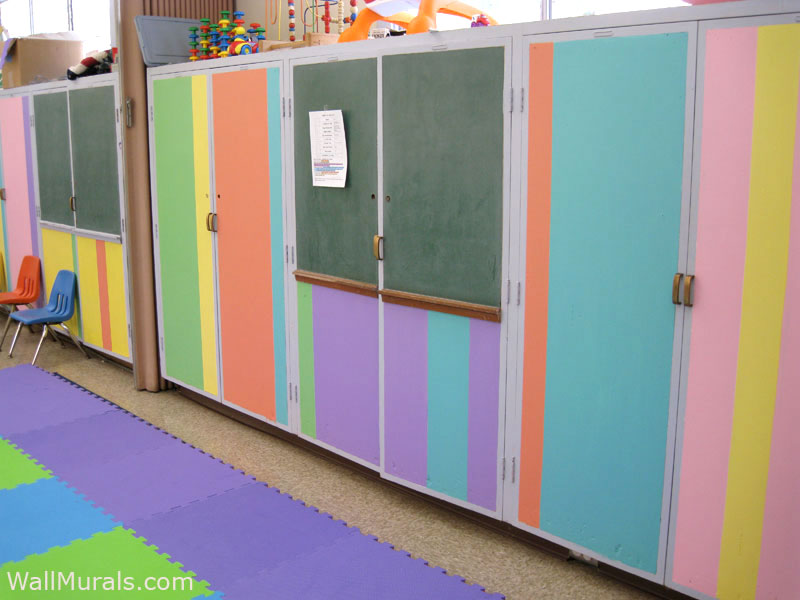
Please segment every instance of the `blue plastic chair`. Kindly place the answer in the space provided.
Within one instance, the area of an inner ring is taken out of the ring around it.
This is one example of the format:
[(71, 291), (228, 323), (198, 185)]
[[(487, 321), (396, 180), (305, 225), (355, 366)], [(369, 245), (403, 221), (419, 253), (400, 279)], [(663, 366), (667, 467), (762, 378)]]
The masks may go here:
[(41, 324), (44, 328), (31, 364), (35, 364), (42, 344), (50, 328), (57, 325), (64, 329), (81, 352), (88, 358), (87, 354), (66, 324), (73, 315), (75, 310), (76, 288), (76, 276), (74, 272), (67, 270), (60, 270), (57, 275), (50, 294), (48, 303), (46, 307), (13, 312), (10, 317), (18, 323), (9, 353), (11, 358), (22, 325), (28, 325)]

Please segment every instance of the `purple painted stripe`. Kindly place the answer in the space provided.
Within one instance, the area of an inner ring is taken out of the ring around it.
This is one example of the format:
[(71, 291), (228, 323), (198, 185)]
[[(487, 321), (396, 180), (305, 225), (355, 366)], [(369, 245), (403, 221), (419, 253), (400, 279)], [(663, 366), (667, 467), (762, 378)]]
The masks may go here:
[(379, 422), (378, 299), (314, 285), (312, 290), (315, 381), (316, 426), (317, 439), (376, 465), (380, 462)]
[[(39, 250), (38, 227), (36, 214), (32, 150), (30, 122), (30, 97), (24, 97), (22, 100), (24, 121), (26, 166), (28, 194), (28, 203), (30, 218), (29, 222), (30, 226), (32, 255), (41, 256)], [(41, 300), (36, 303), (42, 305)]]
[(428, 347), (427, 311), (391, 304), (384, 304), (384, 429), (385, 469), (387, 473), (423, 486), (427, 484)]
[(499, 380), (500, 374), (500, 324), (477, 320), (470, 320), (469, 386), (468, 501), (491, 510), (496, 510), (497, 485)]

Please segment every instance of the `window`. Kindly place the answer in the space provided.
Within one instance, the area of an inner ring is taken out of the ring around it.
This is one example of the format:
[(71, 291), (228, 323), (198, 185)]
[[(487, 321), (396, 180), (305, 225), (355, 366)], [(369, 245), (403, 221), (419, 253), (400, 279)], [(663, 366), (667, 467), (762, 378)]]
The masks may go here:
[(688, 6), (683, 0), (551, 0), (551, 15), (553, 19), (588, 15), (603, 14), (681, 6)]
[(87, 53), (98, 50), (104, 50), (111, 47), (111, 1), (99, 2), (95, 0), (4, 0), (0, 0), (0, 22), (7, 31), (8, 37), (22, 37), (33, 34), (73, 31), (85, 41), (84, 49)]

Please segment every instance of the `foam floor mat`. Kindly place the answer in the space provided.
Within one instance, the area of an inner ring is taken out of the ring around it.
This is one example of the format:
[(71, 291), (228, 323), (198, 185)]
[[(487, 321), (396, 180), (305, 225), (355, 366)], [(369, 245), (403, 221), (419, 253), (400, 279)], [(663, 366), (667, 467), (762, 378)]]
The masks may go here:
[(61, 377), (27, 364), (0, 370), (0, 550), (0, 598), (56, 597), (61, 598), (152, 598), (250, 600), (262, 599), (355, 600), (404, 599), (485, 600), (502, 598), (408, 555), (242, 472)]

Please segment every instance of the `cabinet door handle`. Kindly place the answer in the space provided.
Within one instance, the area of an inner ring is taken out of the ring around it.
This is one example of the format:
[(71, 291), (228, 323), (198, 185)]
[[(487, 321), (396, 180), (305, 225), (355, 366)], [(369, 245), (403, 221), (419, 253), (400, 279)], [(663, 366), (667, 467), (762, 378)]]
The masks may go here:
[(676, 305), (680, 305), (680, 284), (683, 277), (683, 273), (676, 273), (673, 278), (672, 295), (672, 303)]
[(207, 215), (206, 220), (206, 225), (207, 229), (209, 232), (213, 232), (211, 221), (214, 214), (209, 212)]
[(382, 244), (383, 240), (383, 236), (375, 235), (373, 238), (373, 253), (376, 260), (383, 260)]
[(69, 200), (70, 206), (70, 210), (73, 212), (77, 211), (76, 210), (76, 200), (75, 196), (70, 196)]
[(218, 232), (218, 217), (217, 213), (213, 213), (212, 215), (211, 222), (211, 227), (212, 227), (211, 231), (216, 232)]
[(5, 201), (6, 199), (6, 189), (4, 188), (0, 188), (0, 200)]
[(685, 306), (689, 307), (693, 307), (693, 300), (692, 296), (693, 290), (693, 284), (695, 277), (694, 275), (686, 275), (684, 282), (684, 297), (683, 302)]

